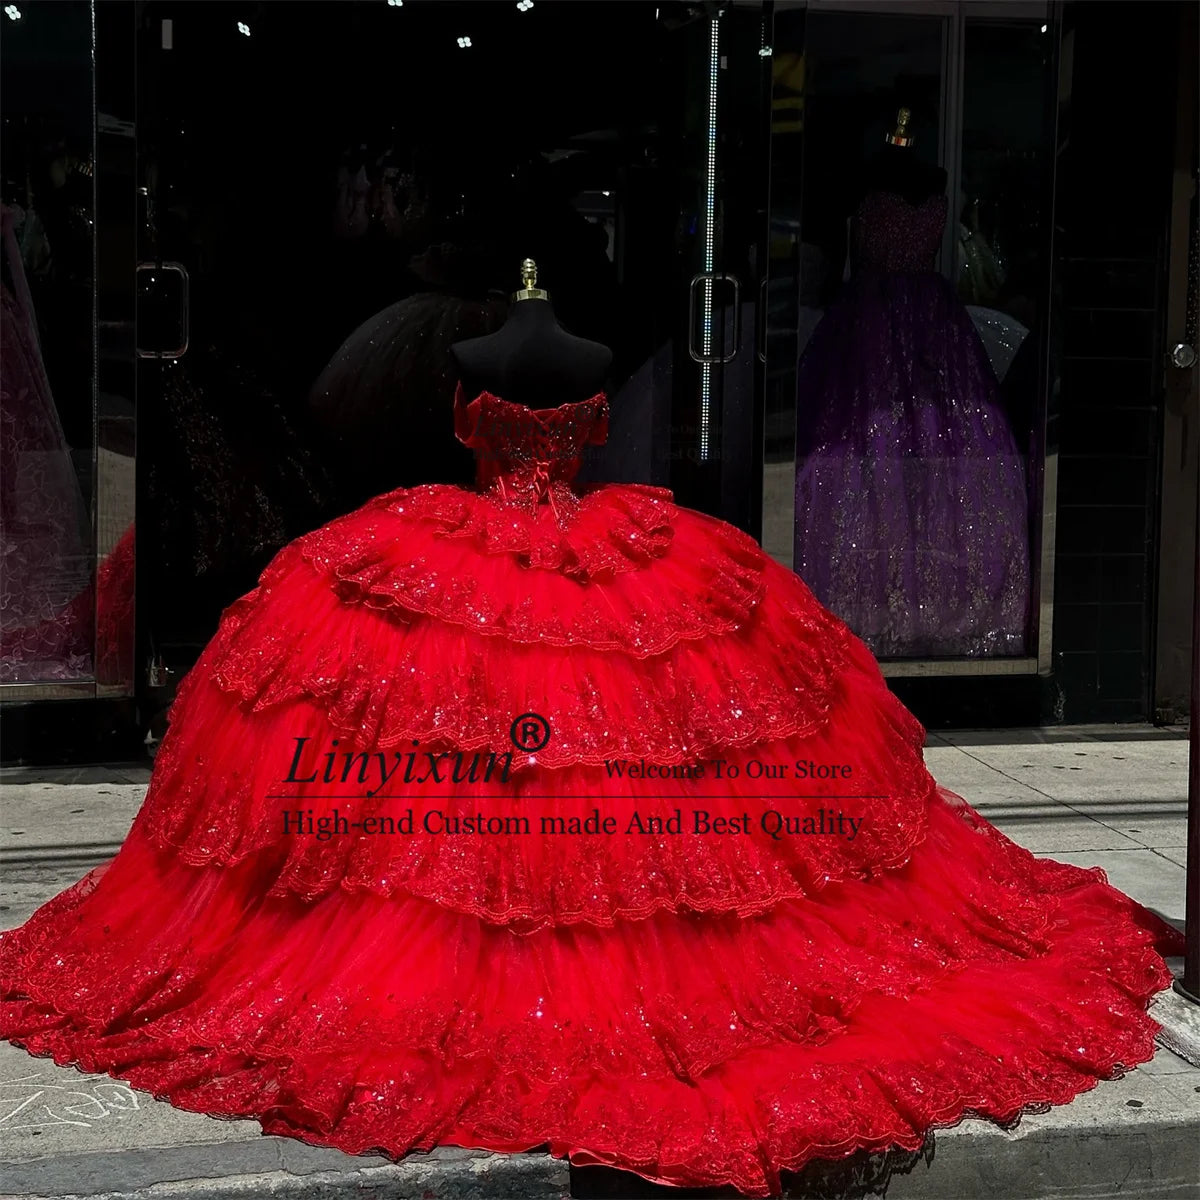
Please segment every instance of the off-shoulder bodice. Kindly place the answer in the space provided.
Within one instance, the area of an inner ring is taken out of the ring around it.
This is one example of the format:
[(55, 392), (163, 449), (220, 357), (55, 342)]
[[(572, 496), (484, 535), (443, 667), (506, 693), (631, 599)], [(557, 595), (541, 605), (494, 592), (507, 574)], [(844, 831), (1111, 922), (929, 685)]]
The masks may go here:
[(603, 392), (583, 401), (546, 409), (534, 409), (504, 400), (486, 391), (468, 402), (460, 384), (455, 397), (455, 429), (457, 438), (476, 453), (478, 485), (482, 488), (493, 488), (507, 495), (526, 496), (535, 503), (547, 498), (552, 484), (567, 484), (577, 473), (587, 446), (603, 444), (607, 437), (608, 403)]

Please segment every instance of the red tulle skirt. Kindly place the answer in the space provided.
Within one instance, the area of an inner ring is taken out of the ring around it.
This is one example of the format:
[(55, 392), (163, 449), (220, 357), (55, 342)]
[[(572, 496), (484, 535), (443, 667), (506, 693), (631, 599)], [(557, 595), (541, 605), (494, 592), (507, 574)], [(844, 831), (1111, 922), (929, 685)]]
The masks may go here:
[[(524, 509), (491, 495), (433, 486), (393, 493), (287, 547), (236, 605), (181, 688), (145, 804), (120, 854), (0, 939), (0, 1035), (59, 1061), (117, 1075), (187, 1110), (260, 1119), (264, 1130), (346, 1150), (397, 1155), (443, 1143), (506, 1151), (537, 1148), (684, 1186), (730, 1185), (755, 1196), (778, 1191), (781, 1171), (863, 1149), (918, 1148), (930, 1129), (974, 1114), (1007, 1122), (1029, 1107), (1062, 1102), (1152, 1055), (1156, 1027), (1145, 1006), (1170, 978), (1161, 956), (1177, 935), (1091, 871), (1033, 858), (933, 781), (922, 763), (923, 729), (890, 693), (866, 647), (748, 538), (645, 487), (608, 487)], [(550, 740), (530, 746), (519, 719), (531, 713)]]

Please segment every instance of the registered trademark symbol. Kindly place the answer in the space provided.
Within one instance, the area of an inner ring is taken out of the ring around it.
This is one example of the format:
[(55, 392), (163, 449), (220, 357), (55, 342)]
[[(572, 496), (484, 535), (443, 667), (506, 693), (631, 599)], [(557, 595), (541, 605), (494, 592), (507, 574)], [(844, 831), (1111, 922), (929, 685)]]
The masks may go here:
[(550, 725), (543, 716), (533, 712), (527, 712), (518, 716), (512, 723), (510, 730), (510, 737), (516, 749), (529, 753), (540, 751), (548, 744), (551, 736)]

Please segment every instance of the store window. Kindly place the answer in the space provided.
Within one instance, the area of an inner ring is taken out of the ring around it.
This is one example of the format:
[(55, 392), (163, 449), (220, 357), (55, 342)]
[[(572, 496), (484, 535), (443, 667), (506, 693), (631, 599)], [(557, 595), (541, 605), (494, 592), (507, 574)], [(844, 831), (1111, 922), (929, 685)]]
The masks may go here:
[(2, 243), (0, 361), (0, 684), (74, 684), (94, 678), (94, 298), (95, 202), (94, 198), (93, 33), (91, 5), (66, 1), (58, 4), (13, 4), (4, 9), (2, 65)]
[(821, 6), (780, 11), (776, 16), (763, 537), (767, 550), (801, 575), (824, 604), (843, 617), (893, 673), (907, 673), (904, 664), (959, 662), (1036, 670), (1043, 506), (1040, 453), (1045, 416), (1045, 304), (1049, 294), (1054, 32), (1040, 5), (1021, 5), (1004, 13), (968, 6)]

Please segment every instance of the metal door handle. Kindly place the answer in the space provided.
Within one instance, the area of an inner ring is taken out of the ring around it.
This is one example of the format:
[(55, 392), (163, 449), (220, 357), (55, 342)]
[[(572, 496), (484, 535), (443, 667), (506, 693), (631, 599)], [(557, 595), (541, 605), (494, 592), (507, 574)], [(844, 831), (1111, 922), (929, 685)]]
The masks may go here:
[(767, 299), (768, 277), (764, 276), (760, 283), (757, 316), (757, 345), (756, 350), (759, 361), (765, 365), (767, 361)]
[(1196, 363), (1197, 357), (1195, 349), (1186, 343), (1181, 342), (1175, 345), (1171, 353), (1171, 361), (1173, 366), (1185, 370), (1189, 369)]
[(149, 273), (152, 284), (157, 273), (173, 273), (181, 276), (180, 301), (180, 320), (181, 344), (177, 347), (165, 350), (146, 350), (138, 346), (136, 352), (139, 358), (179, 360), (187, 353), (190, 339), (190, 278), (184, 264), (174, 261), (144, 261), (137, 264), (136, 269), (138, 274)]
[[(710, 364), (721, 364), (733, 361), (740, 349), (741, 333), (741, 285), (737, 277), (730, 274), (714, 272), (701, 272), (694, 276), (689, 289), (688, 338), (688, 346), (690, 357), (696, 362)], [(696, 303), (697, 289), (700, 284), (707, 282), (714, 284), (721, 281), (728, 281), (733, 287), (733, 350), (727, 354), (698, 351), (695, 346), (696, 324)]]

